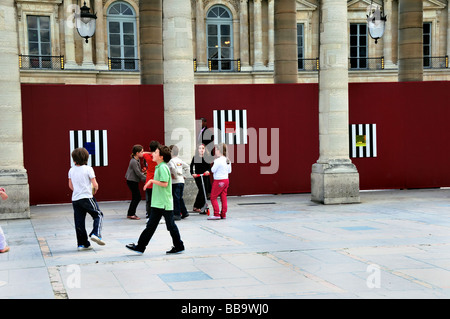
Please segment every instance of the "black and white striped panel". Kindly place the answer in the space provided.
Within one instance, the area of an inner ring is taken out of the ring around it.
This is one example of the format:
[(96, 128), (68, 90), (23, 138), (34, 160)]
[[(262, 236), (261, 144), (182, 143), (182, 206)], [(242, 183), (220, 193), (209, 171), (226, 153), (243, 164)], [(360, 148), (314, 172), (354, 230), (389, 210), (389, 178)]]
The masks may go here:
[[(75, 148), (83, 147), (86, 148), (90, 154), (88, 164), (90, 166), (107, 166), (108, 164), (107, 132), (107, 130), (72, 130), (69, 132), (70, 140), (70, 155)], [(71, 157), (70, 158), (71, 163), (73, 166), (73, 161)]]
[(213, 110), (214, 128), (214, 144), (224, 143), (227, 144), (247, 144), (247, 110)]
[(351, 124), (350, 127), (350, 158), (373, 157), (377, 157), (377, 137), (376, 124)]

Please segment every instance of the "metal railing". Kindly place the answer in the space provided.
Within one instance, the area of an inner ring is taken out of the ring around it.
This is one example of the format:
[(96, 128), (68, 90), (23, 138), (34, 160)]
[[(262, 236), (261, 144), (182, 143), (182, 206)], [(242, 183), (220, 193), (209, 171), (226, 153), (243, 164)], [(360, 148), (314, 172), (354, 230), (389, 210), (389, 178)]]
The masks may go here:
[(121, 58), (114, 58), (108, 57), (108, 68), (109, 70), (120, 71), (139, 71), (139, 59)]
[(64, 56), (50, 56), (28, 55), (19, 55), (19, 69), (37, 69), (60, 70), (64, 70)]
[(208, 59), (208, 67), (209, 71), (220, 72), (240, 72), (241, 70), (241, 63), (240, 59), (232, 60), (234, 59)]
[(383, 70), (385, 66), (384, 61), (384, 57), (377, 57), (373, 58), (349, 58), (349, 69), (352, 70)]
[(442, 69), (447, 68), (449, 67), (449, 63), (448, 56), (443, 56), (441, 57), (424, 57), (423, 60), (424, 61), (423, 65), (424, 69)]
[(319, 58), (307, 59), (303, 58), (305, 59), (298, 59), (298, 71), (318, 71), (319, 69)]

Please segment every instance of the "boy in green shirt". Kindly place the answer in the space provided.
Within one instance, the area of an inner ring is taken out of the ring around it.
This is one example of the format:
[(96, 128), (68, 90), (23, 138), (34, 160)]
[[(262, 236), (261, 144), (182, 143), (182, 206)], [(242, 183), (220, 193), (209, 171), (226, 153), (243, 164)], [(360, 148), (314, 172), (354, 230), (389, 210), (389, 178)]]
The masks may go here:
[(170, 254), (179, 253), (184, 251), (184, 246), (180, 236), (179, 231), (174, 221), (173, 210), (173, 203), (171, 179), (170, 171), (167, 165), (171, 158), (171, 153), (169, 147), (161, 145), (153, 152), (153, 161), (157, 163), (154, 178), (149, 180), (144, 186), (144, 191), (153, 183), (153, 188), (151, 202), (151, 212), (146, 227), (140, 236), (137, 245), (133, 243), (126, 245), (126, 248), (139, 253), (143, 253), (157, 228), (161, 217), (164, 216), (167, 229), (170, 233), (173, 243), (173, 248), (165, 253)]

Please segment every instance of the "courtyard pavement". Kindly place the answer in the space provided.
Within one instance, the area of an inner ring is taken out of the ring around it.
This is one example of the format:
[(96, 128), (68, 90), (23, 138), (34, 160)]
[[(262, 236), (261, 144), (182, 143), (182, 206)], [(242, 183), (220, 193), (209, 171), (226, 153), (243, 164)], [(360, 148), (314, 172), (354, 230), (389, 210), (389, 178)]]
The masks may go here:
[[(92, 243), (93, 249), (88, 251), (77, 251), (72, 208), (71, 204), (31, 206), (31, 220), (0, 220), (11, 251), (0, 255), (0, 298), (59, 299), (138, 299), (142, 298), (161, 299), (303, 299), (333, 299), (402, 298), (437, 299), (450, 297), (450, 189), (427, 189), (423, 190), (394, 190), (361, 192), (361, 203), (345, 205), (322, 205), (310, 201), (310, 194), (229, 197), (228, 219), (209, 222), (203, 214), (191, 213), (189, 217), (177, 222), (186, 249), (184, 253), (176, 255), (166, 255), (165, 251), (171, 248), (171, 238), (164, 224), (160, 224), (145, 253), (139, 256), (125, 248), (126, 243), (136, 242), (147, 220), (130, 220), (125, 217), (129, 202), (99, 202), (104, 215), (103, 237), (107, 245), (102, 246)], [(138, 215), (144, 217), (144, 200), (138, 206)], [(91, 217), (87, 216), (88, 232), (91, 225)]]

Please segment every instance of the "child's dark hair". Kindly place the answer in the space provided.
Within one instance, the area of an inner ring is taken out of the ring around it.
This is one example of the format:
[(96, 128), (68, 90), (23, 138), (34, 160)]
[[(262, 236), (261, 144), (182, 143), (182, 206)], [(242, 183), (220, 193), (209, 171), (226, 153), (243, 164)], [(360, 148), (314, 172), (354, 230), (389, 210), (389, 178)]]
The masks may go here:
[(86, 148), (77, 148), (73, 150), (71, 154), (72, 158), (76, 165), (87, 165), (88, 160), (89, 158), (89, 154)]
[(149, 148), (151, 152), (157, 151), (156, 150), (160, 144), (158, 141), (156, 141), (152, 140), (149, 145)]
[(160, 155), (161, 156), (163, 156), (163, 160), (166, 164), (167, 163), (171, 160), (171, 152), (169, 147), (164, 145), (159, 145), (158, 147)]
[(134, 145), (132, 149), (132, 152), (131, 157), (137, 156), (135, 155), (143, 150), (143, 146), (138, 144), (136, 145)]

